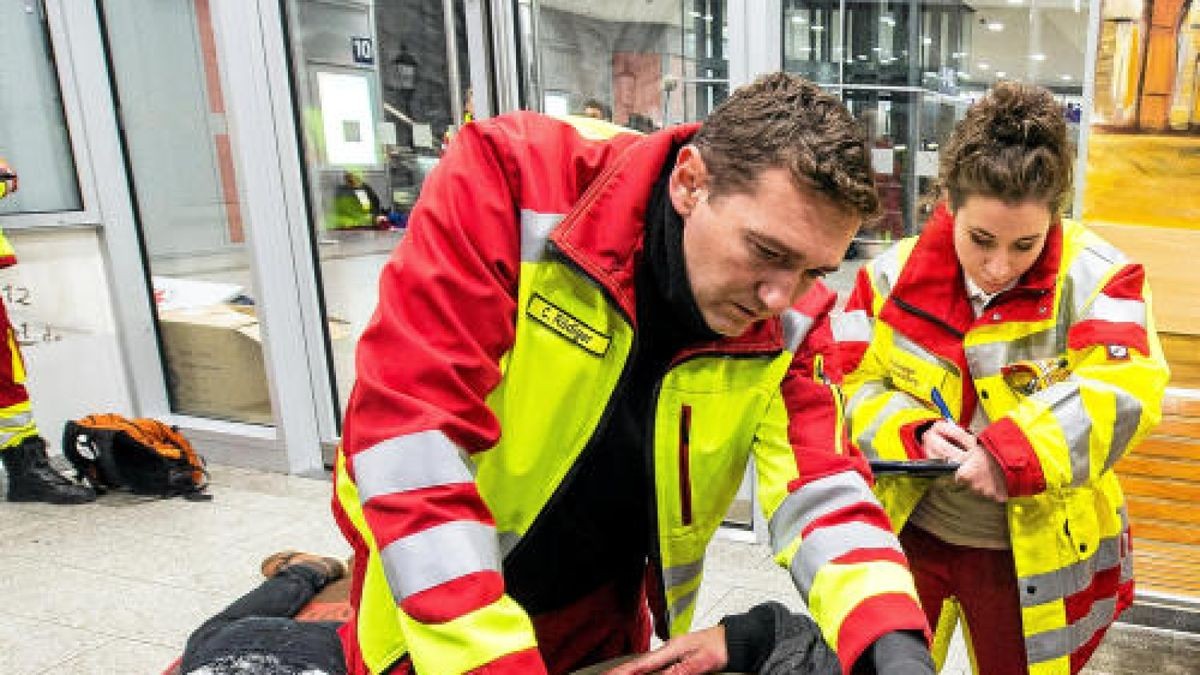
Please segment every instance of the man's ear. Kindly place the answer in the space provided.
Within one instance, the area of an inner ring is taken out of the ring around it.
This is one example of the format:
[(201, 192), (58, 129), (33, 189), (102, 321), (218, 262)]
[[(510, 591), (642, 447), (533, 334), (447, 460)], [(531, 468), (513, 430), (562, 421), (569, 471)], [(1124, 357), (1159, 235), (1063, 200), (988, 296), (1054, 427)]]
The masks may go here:
[(709, 177), (706, 166), (697, 147), (689, 143), (679, 150), (669, 178), (669, 196), (676, 211), (683, 216), (688, 217), (708, 188)]

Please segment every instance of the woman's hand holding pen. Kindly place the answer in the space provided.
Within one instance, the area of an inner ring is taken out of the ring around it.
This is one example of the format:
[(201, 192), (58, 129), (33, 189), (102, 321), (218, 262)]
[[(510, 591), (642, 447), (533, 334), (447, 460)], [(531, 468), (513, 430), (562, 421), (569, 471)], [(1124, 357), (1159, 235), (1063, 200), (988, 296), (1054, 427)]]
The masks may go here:
[(927, 457), (961, 464), (955, 474), (955, 481), (983, 497), (999, 502), (1005, 502), (1008, 498), (1004, 473), (995, 459), (979, 442), (975, 436), (951, 421), (939, 420), (927, 429), (922, 437), (922, 446)]

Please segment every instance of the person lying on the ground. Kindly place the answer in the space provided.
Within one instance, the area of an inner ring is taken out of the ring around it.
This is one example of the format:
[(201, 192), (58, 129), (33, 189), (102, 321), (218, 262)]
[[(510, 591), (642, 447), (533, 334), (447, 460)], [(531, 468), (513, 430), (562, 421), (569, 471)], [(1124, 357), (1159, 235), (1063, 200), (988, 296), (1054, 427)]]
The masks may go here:
[[(825, 642), (817, 625), (808, 616), (790, 611), (780, 603), (771, 601), (757, 605), (746, 613), (727, 616), (716, 626), (692, 632), (670, 640), (661, 647), (609, 671), (606, 675), (647, 675), (653, 673), (668, 675), (697, 675), (705, 673), (757, 673), (765, 675), (840, 675), (842, 671), (837, 655)], [(855, 675), (880, 672), (874, 664), (887, 664), (886, 671), (889, 675), (930, 675), (934, 673), (933, 663), (922, 636), (916, 633), (894, 632), (875, 642), (854, 671)]]
[(337, 632), (340, 622), (318, 621), (296, 621), (295, 616), (327, 584), (342, 577), (346, 570), (343, 563), (333, 558), (295, 551), (282, 551), (263, 560), (262, 571), (266, 579), (257, 587), (208, 620), (189, 637), (179, 669), (184, 675), (344, 675), (346, 671), (342, 647)]

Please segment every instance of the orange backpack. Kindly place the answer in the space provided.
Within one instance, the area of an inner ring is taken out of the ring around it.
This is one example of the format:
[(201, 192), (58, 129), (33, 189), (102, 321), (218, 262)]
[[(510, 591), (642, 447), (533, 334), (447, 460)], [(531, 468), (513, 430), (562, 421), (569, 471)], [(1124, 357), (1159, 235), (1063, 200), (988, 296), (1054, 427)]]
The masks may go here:
[(64, 454), (74, 467), (78, 478), (87, 481), (100, 495), (110, 489), (125, 488), (137, 494), (148, 494), (166, 497), (181, 495), (190, 500), (208, 500), (212, 496), (204, 493), (208, 476), (203, 460), (176, 428), (150, 418), (129, 419), (117, 414), (94, 414), (65, 424), (62, 447)]

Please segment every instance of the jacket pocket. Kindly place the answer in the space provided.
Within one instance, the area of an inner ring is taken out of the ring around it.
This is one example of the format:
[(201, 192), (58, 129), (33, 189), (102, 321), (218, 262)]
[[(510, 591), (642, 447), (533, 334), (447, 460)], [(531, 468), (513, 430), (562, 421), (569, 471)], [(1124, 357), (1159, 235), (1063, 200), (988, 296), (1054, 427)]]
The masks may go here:
[(686, 527), (691, 525), (693, 520), (690, 471), (691, 467), (690, 446), (691, 417), (692, 409), (688, 404), (681, 407), (678, 447), (679, 476), (679, 496), (680, 502), (681, 524)]

